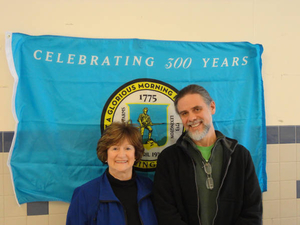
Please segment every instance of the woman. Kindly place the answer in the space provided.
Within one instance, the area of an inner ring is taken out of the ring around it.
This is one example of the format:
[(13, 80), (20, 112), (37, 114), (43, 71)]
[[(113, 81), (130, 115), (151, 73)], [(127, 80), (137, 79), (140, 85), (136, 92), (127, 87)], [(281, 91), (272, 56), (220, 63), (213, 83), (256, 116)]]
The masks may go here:
[(151, 199), (152, 181), (148, 178), (139, 176), (134, 172), (133, 167), (134, 163), (139, 161), (143, 155), (144, 149), (139, 129), (130, 124), (126, 123), (114, 122), (105, 130), (97, 145), (97, 156), (102, 162), (108, 164), (107, 170), (99, 177), (75, 189), (70, 205), (67, 217), (67, 225), (82, 225), (89, 224), (120, 225), (124, 224), (133, 225), (156, 225), (157, 221)]

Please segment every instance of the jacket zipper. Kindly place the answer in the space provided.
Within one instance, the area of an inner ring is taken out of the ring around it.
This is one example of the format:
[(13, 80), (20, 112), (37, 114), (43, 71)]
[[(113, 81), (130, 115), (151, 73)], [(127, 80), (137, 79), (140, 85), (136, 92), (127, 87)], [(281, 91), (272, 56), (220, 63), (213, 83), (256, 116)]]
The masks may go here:
[[(194, 177), (195, 184), (196, 188), (197, 198), (197, 215), (199, 223), (199, 225), (201, 225), (201, 221), (199, 213), (200, 213), (200, 203), (198, 189), (196, 174), (196, 170), (194, 161), (192, 157), (190, 156), (188, 152), (185, 153), (190, 157), (190, 158), (192, 162), (195, 176)], [(201, 156), (201, 152), (200, 155), (202, 158), (203, 160), (202, 154)], [(218, 141), (217, 139), (216, 143)], [(214, 145), (214, 147), (213, 150), (215, 147)]]
[(197, 180), (196, 175), (196, 171), (195, 164), (192, 158), (190, 157), (192, 156), (188, 156), (191, 158), (193, 165), (194, 172), (195, 176), (194, 179), (195, 177), (195, 183), (197, 195), (197, 216), (199, 221), (199, 225), (201, 225), (200, 214), (199, 216), (200, 209), (200, 205), (199, 196), (197, 183), (196, 178)]
[[(98, 211), (100, 207), (100, 202), (102, 201), (99, 200), (97, 205), (97, 209), (95, 213), (95, 217), (90, 219), (92, 219), (92, 221), (94, 221), (95, 225), (97, 225), (97, 223)], [(92, 223), (92, 222), (91, 221), (91, 223)]]
[[(199, 207), (200, 203), (198, 193), (198, 188), (196, 178), (196, 170), (194, 162), (193, 161), (193, 165), (195, 173), (195, 181), (197, 192), (198, 208), (198, 214), (199, 224), (201, 225), (200, 214), (199, 216), (200, 210), (200, 205)], [(211, 155), (208, 161), (210, 164), (212, 159), (213, 157), (215, 147), (216, 149), (216, 144), (218, 143), (220, 139), (217, 139), (211, 151)], [(201, 159), (202, 157), (202, 162), (203, 160), (206, 161), (203, 157), (201, 153), (199, 152), (200, 154)]]
[[(115, 202), (120, 203), (121, 207), (122, 206), (124, 214), (125, 219), (125, 223), (126, 225), (128, 224), (126, 211), (122, 203), (118, 201), (101, 201), (101, 200), (98, 202)], [(141, 224), (144, 225), (144, 224), (141, 218), (139, 207), (141, 201), (150, 195), (149, 193), (148, 195), (147, 195), (140, 199), (140, 201), (138, 203), (138, 211)], [(98, 212), (98, 209), (97, 210)]]
[[(200, 203), (199, 199), (198, 188), (196, 178), (196, 171), (195, 164), (192, 158), (189, 154), (190, 153), (186, 152), (187, 154), (190, 158), (193, 164), (193, 166), (195, 177), (195, 184), (197, 192), (197, 212), (198, 210), (197, 216), (199, 221), (199, 225), (201, 225), (201, 221), (199, 213), (200, 211)], [(220, 191), (224, 181), (227, 174), (228, 169), (231, 162), (231, 157), (230, 157), (222, 182), (218, 191), (217, 197), (216, 199), (216, 203), (217, 207), (215, 217), (214, 216), (212, 225), (214, 225), (214, 222), (218, 211), (218, 207), (217, 200), (219, 196)], [(216, 148), (216, 144), (222, 139), (220, 138), (219, 137), (216, 141), (212, 150), (212, 154), (209, 160), (208, 159), (209, 163), (211, 161), (214, 150)], [(203, 159), (204, 159), (202, 155), (200, 154), (202, 158)], [(236, 147), (235, 145), (233, 149)], [(183, 149), (185, 149), (184, 146)]]
[(150, 195), (149, 193), (148, 195), (147, 195), (140, 199), (140, 201), (138, 203), (138, 211), (141, 224), (144, 225), (144, 224), (141, 217), (140, 212), (139, 206), (141, 201)]
[(228, 171), (229, 166), (231, 163), (231, 158), (230, 156), (227, 166), (224, 176), (222, 180), (222, 182), (218, 191), (218, 193), (216, 199), (216, 204), (217, 208), (216, 209), (216, 213), (213, 219), (213, 221), (212, 225), (214, 225), (214, 222), (216, 218), (218, 211), (218, 199), (220, 192), (220, 191), (222, 187)]
[(128, 220), (126, 211), (122, 203), (120, 202), (119, 202), (121, 205), (123, 209), (125, 220), (125, 224), (127, 225), (128, 224)]
[(120, 204), (122, 206), (124, 214), (125, 220), (125, 224), (128, 225), (127, 216), (126, 211), (124, 207), (121, 202), (117, 201), (99, 201), (102, 202), (106, 202), (107, 203), (112, 202), (116, 202)]
[[(217, 216), (218, 210), (218, 200), (221, 188), (222, 188), (223, 184), (228, 172), (229, 167), (231, 163), (231, 156), (230, 156), (225, 172), (224, 176), (222, 180), (222, 182), (218, 191), (218, 193), (216, 199), (216, 207), (217, 205), (215, 216), (214, 216), (212, 225), (214, 225), (215, 220)], [(237, 145), (236, 143), (236, 145), (231, 149), (235, 149)]]

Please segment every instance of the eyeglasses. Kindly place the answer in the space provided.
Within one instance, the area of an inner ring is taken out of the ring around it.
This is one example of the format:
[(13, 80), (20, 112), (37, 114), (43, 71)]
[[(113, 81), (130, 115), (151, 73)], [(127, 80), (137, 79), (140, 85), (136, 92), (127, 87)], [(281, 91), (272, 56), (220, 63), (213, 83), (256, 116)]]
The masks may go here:
[(206, 185), (207, 189), (212, 190), (214, 187), (214, 182), (212, 176), (212, 167), (210, 163), (208, 162), (204, 163), (203, 161), (204, 169), (205, 173), (207, 174)]

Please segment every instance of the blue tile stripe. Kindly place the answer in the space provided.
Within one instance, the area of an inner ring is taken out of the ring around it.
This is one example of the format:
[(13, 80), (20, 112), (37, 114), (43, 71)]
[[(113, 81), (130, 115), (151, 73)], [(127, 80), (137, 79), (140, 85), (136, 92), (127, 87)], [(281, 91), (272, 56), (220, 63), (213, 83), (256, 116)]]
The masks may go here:
[(298, 180), (297, 183), (296, 187), (297, 185), (297, 198), (300, 198), (300, 180)]
[[(296, 143), (300, 143), (300, 126), (267, 126), (267, 144), (279, 144)], [(27, 214), (28, 216), (33, 215), (48, 215), (49, 213), (49, 202), (35, 202), (31, 203), (27, 203)], [(14, 132), (0, 132), (0, 153), (3, 152), (9, 152), (12, 141), (14, 134)], [(298, 180), (296, 184), (297, 196), (297, 198), (300, 198), (300, 180)]]
[[(300, 143), (300, 126), (267, 126), (267, 144), (279, 144), (296, 143)], [(9, 151), (12, 141), (14, 134), (14, 132), (0, 132), (0, 152), (9, 152)]]
[(278, 144), (279, 142), (279, 127), (277, 126), (268, 126), (267, 129), (267, 144)]
[(279, 142), (283, 144), (290, 143), (296, 143), (296, 127), (294, 126), (280, 126), (279, 129)]
[(4, 138), (4, 149), (3, 147), (4, 152), (9, 152), (13, 138), (14, 134), (14, 132), (3, 132)]
[(281, 144), (296, 143), (300, 143), (300, 126), (267, 126), (267, 144)]
[(296, 136), (295, 134), (296, 138), (296, 143), (300, 143), (300, 126), (296, 126)]
[(3, 132), (0, 132), (0, 153), (3, 152)]
[(49, 213), (49, 202), (30, 202), (32, 203), (27, 203), (27, 214), (28, 216), (41, 215), (48, 215)]

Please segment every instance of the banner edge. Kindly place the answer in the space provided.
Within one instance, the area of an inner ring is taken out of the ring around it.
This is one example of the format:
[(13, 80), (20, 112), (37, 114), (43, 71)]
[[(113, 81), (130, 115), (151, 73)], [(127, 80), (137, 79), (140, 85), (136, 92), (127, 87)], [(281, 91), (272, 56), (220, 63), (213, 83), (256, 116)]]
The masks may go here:
[(9, 31), (5, 33), (5, 49), (6, 57), (8, 64), (9, 70), (14, 79), (12, 100), (12, 113), (16, 123), (15, 128), (14, 136), (13, 137), (12, 144), (11, 144), (8, 156), (7, 165), (10, 172), (11, 179), (12, 183), (13, 191), (15, 195), (16, 203), (17, 201), (18, 206), (20, 206), (20, 205), (15, 188), (15, 186), (11, 165), (11, 158), (14, 147), (17, 134), (17, 130), (18, 124), (19, 122), (16, 114), (15, 105), (15, 99), (18, 82), (18, 77), (17, 73), (15, 69), (15, 66), (13, 58), (12, 47), (12, 37), (13, 33)]

